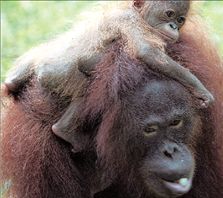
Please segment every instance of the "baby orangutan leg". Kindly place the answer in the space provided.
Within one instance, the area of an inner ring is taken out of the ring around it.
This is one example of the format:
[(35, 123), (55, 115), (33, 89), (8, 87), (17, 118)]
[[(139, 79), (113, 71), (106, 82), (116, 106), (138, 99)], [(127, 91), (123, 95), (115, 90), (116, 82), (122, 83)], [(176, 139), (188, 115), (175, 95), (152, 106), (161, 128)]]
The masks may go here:
[[(75, 120), (77, 121), (78, 117), (78, 112), (80, 101), (71, 101), (71, 102), (67, 109), (63, 115), (57, 123), (56, 123), (52, 126), (52, 130), (57, 136), (70, 143), (73, 145), (74, 131), (76, 129), (74, 129), (70, 127), (74, 125)], [(75, 122), (77, 123), (79, 122)]]

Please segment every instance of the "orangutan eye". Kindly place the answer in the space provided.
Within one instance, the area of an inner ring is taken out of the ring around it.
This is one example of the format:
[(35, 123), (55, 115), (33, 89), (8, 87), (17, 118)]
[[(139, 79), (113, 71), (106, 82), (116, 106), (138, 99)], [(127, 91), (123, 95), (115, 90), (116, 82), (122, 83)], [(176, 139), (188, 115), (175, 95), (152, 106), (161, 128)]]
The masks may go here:
[(167, 10), (165, 13), (168, 18), (171, 18), (175, 16), (175, 12), (172, 10)]
[(177, 22), (180, 24), (183, 24), (185, 21), (185, 17), (181, 17), (183, 16), (177, 18)]
[(169, 126), (172, 127), (177, 127), (178, 128), (182, 126), (183, 122), (183, 121), (179, 119), (175, 119), (177, 120), (172, 121)]
[(158, 126), (154, 125), (151, 125), (147, 126), (144, 130), (144, 135), (148, 137), (149, 136), (156, 133), (158, 129)]

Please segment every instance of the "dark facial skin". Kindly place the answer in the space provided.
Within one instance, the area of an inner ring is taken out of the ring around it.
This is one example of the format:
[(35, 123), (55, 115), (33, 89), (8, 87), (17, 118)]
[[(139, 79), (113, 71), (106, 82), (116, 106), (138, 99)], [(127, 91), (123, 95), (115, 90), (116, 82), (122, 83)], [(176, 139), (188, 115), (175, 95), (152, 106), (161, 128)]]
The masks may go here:
[(174, 42), (178, 40), (179, 36), (179, 31), (185, 22), (187, 13), (189, 9), (189, 1), (164, 1), (158, 2), (154, 1), (151, 6), (152, 6), (144, 16), (148, 24), (157, 30), (160, 35), (166, 40), (170, 42)]
[[(133, 152), (144, 146), (144, 151), (143, 158), (140, 165), (139, 171), (142, 177), (143, 181), (147, 187), (149, 192), (153, 192), (155, 196), (168, 198), (181, 196), (189, 191), (192, 185), (192, 180), (194, 172), (195, 162), (193, 154), (188, 146), (193, 135), (193, 130), (196, 119), (194, 110), (187, 99), (191, 97), (179, 86), (175, 83), (168, 81), (155, 82), (151, 81), (149, 85), (138, 91), (130, 100), (130, 104), (132, 104), (128, 111), (133, 111), (136, 116), (136, 120), (142, 120), (137, 125), (133, 133), (137, 133), (137, 136), (143, 138), (139, 141), (138, 139), (139, 148), (132, 148)], [(128, 133), (132, 133), (132, 131), (128, 131)], [(137, 146), (137, 143), (132, 144)], [(137, 156), (141, 154), (136, 154)]]

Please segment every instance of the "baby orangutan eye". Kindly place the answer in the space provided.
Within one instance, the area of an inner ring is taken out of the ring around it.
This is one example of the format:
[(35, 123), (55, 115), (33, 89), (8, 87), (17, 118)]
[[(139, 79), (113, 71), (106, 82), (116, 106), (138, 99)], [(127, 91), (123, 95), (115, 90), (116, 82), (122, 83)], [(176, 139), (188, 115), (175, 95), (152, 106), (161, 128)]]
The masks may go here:
[(144, 130), (144, 134), (147, 138), (148, 137), (155, 134), (157, 132), (158, 128), (158, 126), (154, 125), (150, 125), (146, 126), (146, 128)]
[(183, 121), (179, 119), (175, 119), (177, 120), (172, 121), (169, 126), (172, 127), (178, 128), (182, 126), (183, 122)]
[(185, 17), (184, 17), (180, 16), (182, 17), (177, 18), (177, 22), (180, 24), (183, 24), (185, 21)]
[(168, 18), (171, 18), (175, 16), (175, 12), (172, 10), (167, 10), (165, 13)]

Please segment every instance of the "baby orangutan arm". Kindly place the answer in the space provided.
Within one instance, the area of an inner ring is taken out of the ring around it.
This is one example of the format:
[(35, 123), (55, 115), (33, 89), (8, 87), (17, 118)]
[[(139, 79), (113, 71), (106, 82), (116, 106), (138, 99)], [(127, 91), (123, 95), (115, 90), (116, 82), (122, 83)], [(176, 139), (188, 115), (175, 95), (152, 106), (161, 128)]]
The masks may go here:
[(158, 71), (163, 74), (172, 78), (175, 79), (181, 83), (186, 87), (188, 87), (197, 98), (201, 100), (201, 107), (204, 108), (208, 107), (209, 104), (214, 101), (214, 97), (212, 95), (204, 86), (196, 76), (192, 74), (189, 70), (185, 68), (176, 62), (162, 51), (157, 48), (153, 48), (152, 46), (147, 45), (145, 46), (142, 42), (141, 46), (141, 50), (139, 51), (138, 52), (137, 56), (149, 65), (149, 67), (153, 70)]
[[(133, 51), (136, 58), (140, 59), (146, 63), (153, 70), (157, 71), (178, 81), (182, 83), (185, 87), (189, 88), (196, 97), (201, 100), (201, 107), (206, 108), (215, 99), (212, 95), (205, 87), (197, 77), (190, 72), (190, 71), (179, 64), (166, 54), (164, 50), (163, 51), (164, 42), (162, 46), (162, 40), (158, 40), (159, 32), (163, 33), (165, 30), (165, 37), (171, 37), (173, 43), (178, 40), (179, 34), (179, 25), (176, 25), (173, 21), (168, 22), (164, 22), (163, 25), (159, 25), (159, 29), (153, 30), (152, 27), (148, 26), (143, 20), (140, 21), (136, 14), (131, 14), (130, 12), (126, 14), (126, 18), (123, 17), (125, 26), (119, 27), (121, 35), (125, 35), (129, 44)], [(131, 25), (133, 21), (137, 24), (136, 28)], [(150, 20), (148, 23), (152, 23)]]

